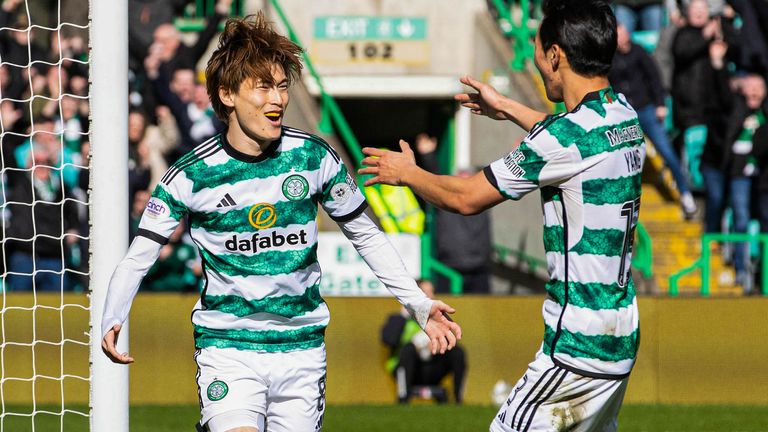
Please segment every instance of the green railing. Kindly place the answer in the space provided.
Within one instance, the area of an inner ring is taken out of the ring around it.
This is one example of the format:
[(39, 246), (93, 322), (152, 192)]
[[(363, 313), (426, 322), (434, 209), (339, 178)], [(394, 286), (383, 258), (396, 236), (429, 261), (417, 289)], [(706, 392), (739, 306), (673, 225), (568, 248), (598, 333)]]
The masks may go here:
[(541, 0), (519, 0), (520, 16), (519, 23), (515, 21), (511, 15), (508, 4), (507, 6), (503, 0), (491, 0), (499, 18), (501, 28), (505, 35), (513, 39), (513, 44), (514, 56), (509, 65), (512, 70), (519, 71), (525, 67), (526, 60), (532, 60), (534, 55), (534, 48), (532, 40), (536, 33), (537, 29), (529, 27), (529, 21), (531, 17), (531, 6), (533, 6), (533, 11), (540, 11)]
[(701, 246), (702, 254), (700, 258), (691, 265), (678, 271), (669, 277), (669, 296), (677, 296), (679, 293), (679, 279), (685, 275), (697, 269), (701, 269), (701, 288), (700, 292), (702, 296), (710, 296), (711, 254), (710, 243), (714, 241), (721, 242), (760, 242), (762, 254), (761, 289), (763, 295), (768, 295), (768, 234), (734, 233), (705, 233), (701, 239)]
[[(352, 158), (357, 168), (362, 166), (363, 155), (360, 144), (337, 103), (334, 97), (327, 93), (323, 85), (321, 77), (314, 67), (307, 53), (303, 51), (302, 55), (305, 67), (316, 83), (320, 93), (320, 100), (321, 118), (317, 128), (323, 133), (330, 134), (336, 131), (348, 153)], [(451, 294), (462, 294), (463, 278), (459, 273), (434, 259), (431, 248), (432, 242), (432, 235), (428, 233), (421, 237), (422, 249), (422, 275), (428, 279), (433, 271), (449, 279), (451, 284)], [(378, 185), (373, 188), (366, 189), (370, 204), (388, 232), (397, 232), (402, 231), (397, 224), (397, 220), (382, 198)], [(300, 40), (278, 0), (269, 0), (272, 6), (286, 29), (289, 38), (299, 46), (303, 46)], [(362, 179), (358, 178), (358, 183), (362, 184)]]
[(517, 250), (500, 244), (496, 244), (493, 246), (495, 252), (498, 257), (500, 262), (505, 262), (508, 257), (513, 256), (517, 259), (518, 263), (525, 263), (528, 272), (532, 274), (536, 272), (537, 268), (541, 267), (546, 269), (547, 265), (546, 260), (528, 254), (520, 250)]

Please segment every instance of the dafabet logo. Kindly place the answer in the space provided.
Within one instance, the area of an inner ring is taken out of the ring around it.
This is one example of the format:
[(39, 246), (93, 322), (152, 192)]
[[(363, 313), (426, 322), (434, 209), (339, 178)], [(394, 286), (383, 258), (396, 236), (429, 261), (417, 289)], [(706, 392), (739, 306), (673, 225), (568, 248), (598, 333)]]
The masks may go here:
[(251, 225), (252, 226), (257, 229), (265, 229), (271, 227), (276, 221), (277, 217), (277, 213), (273, 205), (266, 203), (259, 203), (250, 208), (248, 215), (248, 220)]

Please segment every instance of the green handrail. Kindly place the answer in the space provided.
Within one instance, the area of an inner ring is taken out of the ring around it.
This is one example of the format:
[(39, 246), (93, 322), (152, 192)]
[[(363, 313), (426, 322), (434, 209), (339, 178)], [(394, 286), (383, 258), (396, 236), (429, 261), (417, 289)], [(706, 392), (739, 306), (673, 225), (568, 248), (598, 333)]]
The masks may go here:
[[(307, 53), (303, 51), (302, 56), (307, 70), (315, 81), (320, 93), (321, 107), (321, 119), (318, 128), (325, 133), (331, 133), (335, 130), (342, 139), (345, 148), (352, 157), (354, 162), (358, 168), (362, 166), (363, 155), (360, 144), (333, 96), (327, 93), (323, 85), (321, 77), (314, 67)], [(425, 277), (429, 277), (432, 271), (442, 274), (451, 281), (451, 294), (462, 294), (463, 277), (456, 271), (434, 259), (431, 249), (431, 235), (422, 235), (422, 273)], [(288, 37), (299, 46), (303, 46), (300, 40), (278, 0), (269, 0), (288, 32)], [(402, 231), (397, 224), (397, 220), (387, 206), (385, 201), (377, 197), (374, 202), (381, 207), (381, 211), (374, 209), (380, 218), (384, 217), (389, 219), (396, 227), (398, 231)], [(380, 190), (377, 184), (374, 188), (375, 194), (380, 195)]]
[(534, 53), (534, 47), (530, 40), (535, 36), (537, 30), (529, 28), (528, 23), (530, 16), (530, 7), (532, 3), (536, 10), (540, 10), (540, 0), (520, 0), (520, 11), (521, 9), (520, 23), (515, 23), (510, 13), (508, 5), (505, 4), (503, 0), (492, 0), (492, 3), (504, 25), (502, 26), (505, 36), (513, 38), (513, 49), (515, 54), (509, 65), (512, 70), (517, 71), (523, 70), (525, 66), (525, 62), (533, 59)]
[(521, 250), (517, 250), (500, 244), (494, 244), (494, 249), (499, 258), (500, 261), (505, 261), (508, 256), (515, 256), (519, 262), (523, 262), (526, 263), (530, 273), (534, 273), (538, 267), (546, 268), (547, 264), (546, 260), (527, 254)]
[(768, 296), (768, 234), (734, 233), (705, 233), (701, 239), (701, 246), (702, 254), (700, 258), (691, 265), (680, 270), (669, 277), (669, 296), (677, 296), (679, 292), (678, 282), (680, 278), (698, 268), (701, 268), (701, 296), (710, 296), (710, 287), (711, 259), (710, 243), (714, 241), (723, 242), (753, 242), (757, 241), (762, 243), (762, 271), (761, 284), (762, 294)]

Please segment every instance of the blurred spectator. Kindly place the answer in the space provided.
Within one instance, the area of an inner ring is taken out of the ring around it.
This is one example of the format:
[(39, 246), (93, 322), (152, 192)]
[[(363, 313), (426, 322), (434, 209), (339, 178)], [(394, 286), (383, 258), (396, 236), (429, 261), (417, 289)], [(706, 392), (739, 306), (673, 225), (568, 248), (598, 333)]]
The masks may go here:
[[(381, 340), (390, 350), (390, 356), (386, 363), (385, 367), (388, 373), (393, 374), (397, 382), (398, 399), (399, 403), (407, 403), (411, 397), (420, 395), (420, 388), (428, 387), (430, 393), (440, 402), (445, 402), (447, 398), (444, 394), (444, 389), (438, 385), (449, 374), (453, 374), (453, 385), (454, 401), (458, 404), (462, 403), (463, 397), (464, 379), (467, 366), (464, 349), (458, 344), (451, 350), (443, 354), (432, 355), (429, 346), (429, 339), (403, 307), (399, 313), (390, 315), (381, 330)], [(434, 289), (430, 281), (419, 281), (419, 286), (430, 298), (434, 298)]]
[(130, 109), (129, 114), (128, 130), (129, 138), (129, 143), (132, 149), (136, 149), (136, 155), (140, 150), (146, 153), (146, 160), (139, 161), (149, 168), (150, 176), (148, 188), (153, 188), (168, 169), (165, 156), (173, 151), (178, 142), (178, 132), (174, 120), (167, 107), (158, 107), (158, 118), (161, 123), (157, 126), (149, 124), (147, 116), (144, 112), (138, 109)]
[(162, 24), (172, 23), (174, 18), (182, 13), (184, 6), (188, 5), (188, 0), (129, 0), (128, 6), (129, 16), (129, 68), (135, 71), (140, 71), (143, 66), (143, 61), (147, 54), (149, 46), (153, 43), (155, 30)]
[(709, 113), (720, 112), (716, 99), (712, 97), (716, 90), (717, 84), (709, 56), (709, 45), (716, 40), (723, 40), (732, 47), (735, 38), (732, 34), (723, 31), (720, 19), (710, 19), (707, 3), (703, 0), (692, 0), (688, 8), (686, 25), (677, 32), (673, 44), (674, 69), (672, 89), (674, 119), (677, 127), (682, 131), (691, 126), (705, 124)]
[[(439, 209), (434, 209), (434, 220), (435, 226), (434, 237), (437, 259), (444, 264), (460, 273), (463, 278), (463, 294), (490, 294), (491, 257), (492, 253), (490, 212), (483, 212), (475, 215), (467, 216), (449, 212)], [(433, 173), (439, 173), (439, 167), (436, 150), (437, 146), (437, 139), (426, 134), (419, 134), (415, 140), (416, 153), (420, 164), (424, 169)], [(437, 292), (442, 293), (450, 292), (450, 281), (437, 273), (436, 278)], [(457, 175), (469, 177), (474, 173), (470, 170), (465, 169), (458, 172)]]
[(202, 273), (202, 267), (195, 247), (182, 241), (182, 237), (184, 233), (186, 224), (182, 221), (169, 237), (169, 243), (163, 246), (156, 262), (147, 274), (142, 283), (142, 289), (147, 291), (164, 292), (172, 291), (193, 292), (198, 292), (200, 280)]
[[(146, 190), (149, 188), (151, 179), (150, 156), (150, 150), (148, 142), (142, 139), (146, 129), (146, 125), (141, 114), (134, 112), (129, 115), (129, 146), (128, 150), (129, 188), (129, 209), (134, 201), (136, 193), (141, 190)], [(133, 119), (133, 124), (130, 123)]]
[[(757, 129), (766, 123), (766, 115), (768, 108), (766, 101), (766, 83), (761, 75), (748, 75), (736, 80), (736, 94), (731, 89), (728, 73), (725, 64), (725, 56), (729, 46), (723, 42), (715, 42), (710, 45), (710, 57), (717, 79), (717, 97), (721, 112), (712, 115), (707, 125), (708, 131), (707, 140), (702, 157), (702, 173), (705, 182), (707, 198), (705, 216), (705, 232), (719, 232), (726, 195), (730, 197), (730, 205), (733, 212), (733, 232), (745, 233), (750, 217), (751, 178), (758, 174), (758, 167), (753, 150), (753, 137)], [(747, 273), (746, 263), (747, 257), (745, 244), (735, 244), (734, 263), (737, 284), (742, 285), (747, 293), (751, 290), (751, 278)]]
[(26, 14), (20, 13), (19, 6), (24, 4), (24, 0), (3, 0), (0, 6), (0, 28), (8, 28), (0, 32), (0, 50), (3, 54), (2, 61), (10, 67), (9, 71), (14, 80), (24, 79), (23, 75), (31, 61), (48, 60), (48, 55), (35, 40), (35, 29), (29, 27)]
[(49, 117), (39, 117), (33, 126), (30, 138), (15, 149), (15, 160), (19, 168), (29, 168), (32, 161), (31, 156), (32, 152), (44, 151), (48, 156), (52, 166), (60, 173), (67, 188), (72, 190), (78, 187), (79, 168), (76, 166), (81, 164), (81, 155), (62, 145), (61, 135), (55, 132), (55, 121)]
[[(755, 132), (753, 139), (753, 152), (758, 168), (758, 176), (753, 184), (754, 191), (753, 196), (756, 197), (757, 207), (761, 233), (765, 234), (768, 233), (768, 124), (762, 124)], [(758, 272), (755, 281), (761, 281), (762, 265), (757, 266)], [(757, 290), (757, 284), (754, 284), (756, 288), (751, 291), (752, 294), (759, 294), (765, 288), (761, 286)], [(768, 259), (768, 257), (761, 256), (762, 261)]]
[(661, 0), (614, 0), (614, 7), (617, 23), (622, 25), (631, 33), (637, 30), (653, 31), (657, 32), (662, 28), (664, 12), (664, 8)]
[(181, 42), (181, 34), (171, 22), (158, 25), (153, 34), (153, 42), (149, 49), (150, 54), (154, 51), (159, 55), (161, 72), (170, 77), (176, 70), (183, 68), (194, 70), (197, 64), (204, 54), (218, 30), (219, 23), (230, 11), (232, 0), (217, 0), (214, 10), (214, 14), (206, 20), (206, 27), (199, 33), (196, 41), (193, 45), (189, 46)]
[(668, 137), (663, 123), (668, 113), (665, 103), (665, 93), (661, 83), (657, 68), (653, 60), (643, 48), (632, 43), (629, 32), (623, 25), (619, 25), (617, 30), (618, 40), (617, 49), (609, 76), (609, 80), (616, 91), (624, 94), (629, 102), (637, 112), (641, 127), (663, 159), (671, 172), (681, 196), (680, 201), (686, 219), (692, 218), (697, 209), (687, 181), (681, 169), (679, 161), (674, 148)]
[(130, 208), (129, 221), (130, 226), (129, 231), (129, 243), (132, 242), (137, 233), (141, 218), (148, 202), (151, 197), (151, 192), (148, 190), (139, 190), (134, 195), (134, 199)]
[(174, 72), (173, 79), (170, 83), (166, 81), (165, 77), (159, 70), (159, 58), (151, 53), (144, 63), (148, 78), (152, 84), (161, 103), (168, 107), (176, 120), (180, 138), (178, 147), (171, 156), (172, 161), (192, 150), (196, 146), (202, 143), (224, 129), (224, 125), (214, 114), (205, 88), (197, 83), (192, 69), (180, 69)]
[(8, 271), (14, 273), (8, 275), (7, 282), (10, 290), (27, 291), (34, 289), (45, 291), (55, 291), (61, 289), (68, 289), (68, 277), (62, 279), (64, 264), (71, 247), (77, 243), (77, 230), (78, 224), (76, 204), (70, 199), (72, 196), (68, 188), (49, 166), (54, 165), (54, 155), (50, 154), (47, 148), (41, 146), (29, 155), (25, 165), (31, 167), (30, 171), (24, 172), (25, 181), (17, 182), (11, 190), (6, 203), (10, 218), (5, 227), (5, 251), (10, 253), (8, 264)]

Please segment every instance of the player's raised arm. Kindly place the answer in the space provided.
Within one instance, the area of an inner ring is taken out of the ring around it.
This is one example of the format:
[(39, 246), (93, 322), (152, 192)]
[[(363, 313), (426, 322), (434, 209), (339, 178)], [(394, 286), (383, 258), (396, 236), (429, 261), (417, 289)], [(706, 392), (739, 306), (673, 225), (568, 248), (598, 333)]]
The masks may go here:
[(503, 201), (504, 198), (499, 191), (490, 184), (484, 174), (480, 172), (469, 178), (464, 178), (433, 174), (418, 167), (415, 162), (414, 154), (407, 142), (400, 140), (401, 152), (395, 152), (373, 148), (364, 148), (362, 152), (368, 156), (361, 162), (368, 167), (359, 170), (359, 174), (370, 174), (374, 177), (366, 181), (366, 186), (379, 183), (397, 186), (408, 186), (413, 189), (416, 194), (437, 207), (450, 211), (467, 215), (478, 213)]
[(473, 114), (483, 115), (496, 120), (511, 120), (527, 132), (531, 130), (535, 124), (545, 119), (546, 114), (533, 109), (516, 101), (501, 95), (494, 87), (476, 80), (472, 77), (468, 75), (459, 79), (462, 83), (474, 89), (477, 93), (464, 93), (455, 95), (455, 99), (465, 107), (470, 109)]

